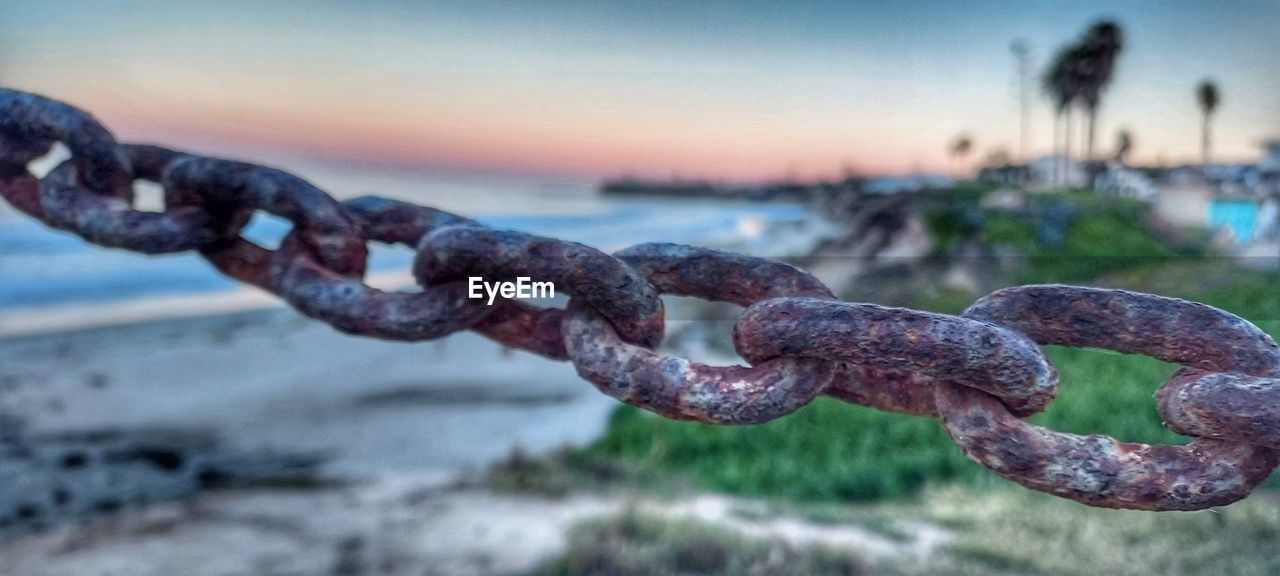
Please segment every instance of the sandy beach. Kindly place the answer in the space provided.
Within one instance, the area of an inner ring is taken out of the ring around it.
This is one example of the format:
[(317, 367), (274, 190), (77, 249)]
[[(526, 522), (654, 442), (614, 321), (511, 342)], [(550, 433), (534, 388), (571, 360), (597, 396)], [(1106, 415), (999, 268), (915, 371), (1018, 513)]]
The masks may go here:
[[(171, 559), (190, 561), (194, 550), (221, 550), (209, 542), (244, 539), (233, 547), (239, 552), (201, 574), (238, 573), (226, 567), (268, 555), (282, 545), (249, 519), (208, 523), (201, 507), (250, 509), (307, 524), (298, 530), (329, 529), (357, 530), (371, 522), (386, 520), (386, 506), (374, 506), (388, 490), (428, 490), (448, 486), (519, 449), (533, 453), (590, 440), (601, 431), (615, 402), (578, 379), (571, 366), (508, 350), (475, 335), (461, 334), (430, 344), (398, 344), (347, 336), (279, 306), (231, 313), (151, 321), (11, 337), (0, 341), (0, 381), (5, 388), (0, 410), (24, 436), (45, 437), (92, 432), (146, 433), (158, 429), (207, 434), (217, 439), (219, 450), (235, 453), (317, 454), (326, 459), (318, 473), (342, 486), (301, 492), (269, 491), (220, 493), (97, 519), (84, 526), (65, 524), (0, 545), (0, 572), (16, 574), (174, 574)], [(179, 545), (168, 553), (130, 554), (146, 542), (111, 540), (95, 522), (153, 525), (157, 514), (192, 542), (185, 552)], [(69, 538), (99, 552), (90, 554), (92, 568), (80, 564), (61, 546), (45, 546)], [(338, 534), (311, 547), (337, 550), (348, 535)], [(288, 557), (316, 560), (316, 554), (294, 549)], [(133, 563), (112, 568), (111, 559)]]
[[(0, 413), (20, 439), (123, 434), (158, 442), (174, 431), (212, 440), (196, 449), (280, 459), (303, 455), (323, 459), (304, 485), (256, 486), (185, 493), (110, 513), (63, 519), (0, 541), (0, 573), (36, 576), (89, 575), (363, 574), (420, 575), (516, 574), (529, 570), (564, 549), (567, 532), (578, 522), (642, 506), (668, 516), (728, 524), (743, 532), (808, 544), (848, 545), (874, 555), (927, 554), (950, 537), (940, 530), (907, 546), (860, 528), (830, 529), (792, 520), (743, 520), (730, 512), (744, 505), (717, 495), (695, 495), (672, 503), (633, 493), (583, 493), (557, 497), (497, 492), (483, 480), (487, 468), (517, 452), (534, 455), (590, 441), (600, 434), (617, 403), (578, 378), (571, 365), (506, 349), (469, 332), (419, 344), (391, 343), (345, 335), (283, 307), (253, 298), (233, 301), (238, 311), (158, 318), (61, 330), (32, 324), (32, 332), (0, 338)], [(728, 323), (675, 320), (668, 332), (679, 334), (679, 352), (707, 361), (731, 361), (704, 347), (706, 330), (728, 329)], [(22, 485), (10, 482), (0, 501), (21, 499)], [(673, 316), (690, 318), (689, 303), (676, 301)]]

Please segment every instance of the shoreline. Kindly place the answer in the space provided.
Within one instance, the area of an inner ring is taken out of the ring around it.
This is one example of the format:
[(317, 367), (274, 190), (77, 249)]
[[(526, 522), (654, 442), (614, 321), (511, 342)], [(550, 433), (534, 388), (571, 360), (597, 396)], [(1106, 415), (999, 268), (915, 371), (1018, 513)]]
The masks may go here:
[[(235, 313), (287, 308), (287, 304), (275, 295), (247, 285), (228, 291), (158, 295), (105, 302), (91, 302), (50, 306), (0, 310), (0, 343), (8, 339), (97, 328), (221, 316)], [(366, 281), (370, 285), (389, 290), (402, 289), (413, 284), (412, 278), (408, 272), (388, 272), (369, 275)]]

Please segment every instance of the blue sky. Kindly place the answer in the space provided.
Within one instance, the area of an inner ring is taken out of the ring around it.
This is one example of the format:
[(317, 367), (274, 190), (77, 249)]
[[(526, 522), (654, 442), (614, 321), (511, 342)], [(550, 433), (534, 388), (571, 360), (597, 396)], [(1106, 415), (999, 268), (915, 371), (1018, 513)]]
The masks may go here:
[[(188, 0), (92, 2), (0, 2), (0, 83), (64, 99), (91, 109), (124, 138), (155, 140), (212, 151), (271, 150), (465, 170), (727, 178), (824, 177), (844, 171), (889, 172), (954, 168), (944, 149), (962, 131), (974, 137), (978, 157), (1000, 148), (1016, 153), (1018, 118), (1010, 41), (1025, 38), (1038, 65), (1100, 17), (1114, 18), (1125, 27), (1127, 45), (1100, 117), (1098, 148), (1109, 151), (1120, 127), (1135, 133), (1137, 161), (1175, 163), (1198, 158), (1199, 117), (1192, 92), (1197, 81), (1210, 76), (1220, 84), (1224, 101), (1215, 123), (1215, 150), (1222, 159), (1253, 159), (1260, 140), (1280, 135), (1280, 2), (1275, 0), (1079, 2), (1006, 1), (862, 2), (421, 2), (382, 0), (359, 2), (193, 2)], [(1036, 89), (1032, 113), (1033, 152), (1048, 152), (1052, 127), (1048, 104)]]

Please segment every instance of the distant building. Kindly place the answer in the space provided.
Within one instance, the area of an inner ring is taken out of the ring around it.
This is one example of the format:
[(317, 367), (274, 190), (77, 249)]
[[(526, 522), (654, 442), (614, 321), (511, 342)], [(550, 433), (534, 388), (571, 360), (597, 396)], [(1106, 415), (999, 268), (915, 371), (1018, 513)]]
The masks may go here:
[(1208, 216), (1215, 192), (1210, 186), (1202, 182), (1175, 182), (1162, 184), (1154, 203), (1155, 212), (1163, 220), (1181, 226), (1210, 227)]
[(1064, 187), (1083, 187), (1088, 185), (1088, 174), (1083, 164), (1061, 155), (1050, 155), (1033, 160), (1028, 166), (1029, 186), (1035, 188)]
[(1263, 160), (1259, 163), (1259, 167), (1263, 173), (1273, 177), (1280, 176), (1280, 138), (1263, 143), (1264, 155)]
[(1254, 240), (1259, 224), (1262, 203), (1255, 199), (1247, 198), (1237, 198), (1218, 196), (1211, 201), (1207, 215), (1208, 226), (1214, 230), (1225, 229), (1230, 232), (1233, 240), (1238, 244), (1247, 243)]
[(1154, 181), (1143, 172), (1117, 163), (1109, 163), (1102, 168), (1094, 182), (1094, 187), (1098, 192), (1114, 196), (1149, 201), (1155, 199), (1161, 191)]
[(1198, 183), (1205, 183), (1215, 187), (1227, 195), (1261, 197), (1280, 192), (1280, 171), (1270, 168), (1270, 163), (1280, 163), (1280, 158), (1276, 159), (1265, 157), (1257, 163), (1212, 164), (1207, 166), (1193, 165), (1184, 165), (1165, 170), (1163, 180), (1166, 184), (1183, 185)]
[(1264, 156), (1258, 165), (1260, 173), (1260, 178), (1264, 187), (1268, 187), (1271, 191), (1273, 195), (1280, 197), (1280, 137), (1263, 143)]
[(1244, 244), (1260, 238), (1263, 232), (1269, 233), (1274, 227), (1275, 200), (1224, 194), (1213, 186), (1203, 182), (1187, 184), (1167, 184), (1162, 186), (1153, 206), (1158, 216), (1165, 221), (1182, 226), (1202, 227), (1217, 230), (1226, 230), (1235, 244)]
[(1157, 213), (1166, 220), (1180, 224), (1206, 226), (1212, 229), (1228, 232), (1236, 244), (1277, 241), (1280, 233), (1280, 139), (1265, 142), (1263, 159), (1256, 163), (1214, 164), (1206, 166), (1190, 165), (1175, 167), (1164, 172), (1160, 195), (1156, 202)]
[(981, 167), (977, 175), (977, 180), (988, 183), (996, 184), (1006, 187), (1025, 187), (1030, 179), (1029, 166), (1021, 164), (1004, 164)]

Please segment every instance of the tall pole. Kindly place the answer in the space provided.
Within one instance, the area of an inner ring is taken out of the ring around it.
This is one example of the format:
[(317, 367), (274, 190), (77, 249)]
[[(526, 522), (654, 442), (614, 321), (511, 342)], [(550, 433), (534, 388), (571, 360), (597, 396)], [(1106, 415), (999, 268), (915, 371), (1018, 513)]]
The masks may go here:
[(1210, 111), (1206, 110), (1202, 112), (1202, 132), (1201, 136), (1202, 154), (1201, 164), (1203, 172), (1207, 173), (1207, 169), (1210, 162)]
[(1030, 50), (1029, 46), (1023, 39), (1015, 39), (1011, 44), (1010, 48), (1015, 58), (1016, 64), (1016, 72), (1018, 79), (1018, 99), (1020, 119), (1019, 124), (1019, 157), (1022, 162), (1029, 162), (1030, 131), (1029, 114), (1029, 98)]

